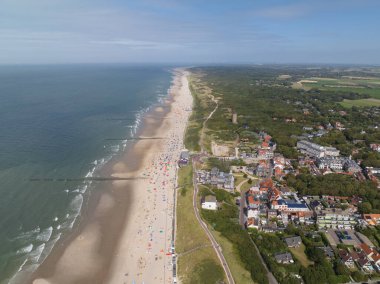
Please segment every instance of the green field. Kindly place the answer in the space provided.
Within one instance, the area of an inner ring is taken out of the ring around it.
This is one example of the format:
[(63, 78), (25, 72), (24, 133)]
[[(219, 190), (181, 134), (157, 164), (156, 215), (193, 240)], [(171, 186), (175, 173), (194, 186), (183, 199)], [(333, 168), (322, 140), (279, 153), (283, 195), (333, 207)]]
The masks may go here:
[(219, 283), (225, 280), (225, 275), (218, 258), (207, 236), (196, 219), (192, 204), (193, 191), (192, 180), (192, 166), (187, 166), (179, 169), (179, 176), (178, 185), (179, 185), (177, 201), (177, 223), (176, 246), (176, 251), (178, 255), (178, 275), (181, 283)]
[(322, 90), (332, 91), (339, 92), (352, 92), (361, 94), (365, 94), (375, 98), (380, 98), (380, 78), (370, 77), (343, 77), (338, 79), (332, 78), (317, 78), (314, 77), (302, 80), (294, 84), (295, 89), (296, 88), (301, 86), (306, 89), (316, 88)]
[(370, 98), (372, 99), (364, 99), (352, 100), (348, 100), (346, 99), (339, 103), (346, 108), (350, 108), (354, 106), (359, 107), (369, 107), (374, 106), (379, 107), (380, 105), (380, 100), (378, 99), (374, 99)]

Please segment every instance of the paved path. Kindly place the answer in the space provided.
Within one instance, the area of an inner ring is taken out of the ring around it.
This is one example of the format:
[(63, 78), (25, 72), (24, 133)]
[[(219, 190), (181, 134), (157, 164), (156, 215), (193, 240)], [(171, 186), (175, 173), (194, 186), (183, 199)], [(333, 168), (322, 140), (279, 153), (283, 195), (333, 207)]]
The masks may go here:
[(193, 206), (197, 220), (206, 233), (211, 242), (214, 249), (221, 263), (226, 275), (229, 284), (235, 284), (233, 277), (227, 262), (225, 259), (221, 248), (209, 230), (205, 222), (201, 219), (197, 203), (198, 186), (196, 180), (196, 172), (194, 166), (194, 160), (193, 162), (193, 183), (194, 187), (193, 200)]

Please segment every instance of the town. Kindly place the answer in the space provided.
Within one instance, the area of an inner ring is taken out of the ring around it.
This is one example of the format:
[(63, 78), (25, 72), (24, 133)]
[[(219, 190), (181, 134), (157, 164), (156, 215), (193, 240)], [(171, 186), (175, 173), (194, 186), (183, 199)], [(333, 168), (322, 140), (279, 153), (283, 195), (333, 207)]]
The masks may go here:
[[(208, 123), (207, 140), (201, 135), (200, 140), (208, 141), (197, 151), (185, 151), (181, 157), (179, 166), (193, 165), (194, 180), (197, 185), (202, 218), (207, 221), (208, 225), (224, 235), (237, 223), (243, 231), (247, 232), (262, 259), (264, 267), (261, 271), (256, 271), (256, 281), (260, 282), (257, 275), (266, 270), (274, 276), (269, 283), (343, 283), (376, 279), (380, 276), (380, 262), (378, 226), (380, 222), (380, 211), (374, 208), (380, 184), (378, 178), (380, 171), (374, 158), (370, 161), (367, 157), (377, 157), (380, 147), (379, 143), (370, 143), (361, 139), (352, 138), (352, 142), (344, 141), (348, 146), (336, 142), (339, 136), (353, 130), (357, 136), (366, 137), (367, 132), (377, 128), (370, 125), (359, 130), (349, 118), (349, 111), (330, 106), (318, 105), (318, 110), (313, 104), (314, 97), (303, 101), (298, 98), (285, 95), (288, 99), (283, 102), (295, 111), (293, 115), (271, 115), (272, 122), (266, 121), (269, 132), (262, 125), (259, 129), (246, 113), (241, 114), (234, 108), (209, 108), (218, 117)], [(322, 111), (326, 112), (331, 121), (315, 121)], [(193, 85), (206, 89), (201, 80)], [(229, 206), (235, 206), (237, 214), (230, 211)], [(275, 125), (279, 125), (278, 133), (272, 131)], [(234, 237), (226, 237), (233, 243)], [(377, 115), (377, 107), (372, 110)], [(288, 142), (285, 135), (288, 130)], [(253, 269), (252, 264), (246, 266)], [(227, 117), (228, 121), (221, 123)], [(239, 237), (244, 238), (243, 232)], [(363, 115), (370, 116), (370, 112)]]

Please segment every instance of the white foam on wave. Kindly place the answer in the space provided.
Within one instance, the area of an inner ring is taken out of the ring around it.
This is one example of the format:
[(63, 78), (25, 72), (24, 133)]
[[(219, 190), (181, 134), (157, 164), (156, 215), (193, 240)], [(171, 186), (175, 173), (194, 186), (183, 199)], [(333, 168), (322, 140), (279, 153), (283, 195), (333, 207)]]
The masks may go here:
[(59, 225), (59, 229), (57, 226), (57, 230), (62, 228), (63, 230), (70, 229), (73, 227), (75, 222), (81, 211), (82, 206), (83, 202), (83, 195), (81, 194), (77, 194), (71, 201), (69, 205), (68, 209), (71, 213), (66, 214), (66, 221)]
[(80, 212), (83, 202), (83, 195), (81, 194), (77, 194), (70, 203), (69, 208), (69, 209), (72, 213), (77, 214)]
[(38, 241), (45, 242), (49, 241), (53, 232), (53, 226), (52, 228), (51, 226), (47, 228), (41, 231), (41, 233), (37, 236), (36, 240), (37, 238)]
[(23, 239), (27, 240), (31, 239), (31, 238), (40, 233), (40, 229), (41, 228), (37, 227), (36, 228), (30, 231), (24, 232), (20, 234), (16, 237), (15, 238), (14, 240), (25, 240)]
[(35, 248), (28, 256), (28, 260), (32, 263), (34, 264), (39, 263), (40, 258), (46, 246), (46, 244), (44, 243)]
[(21, 254), (25, 254), (30, 253), (33, 249), (33, 244), (30, 244), (18, 250), (17, 250), (16, 254), (18, 255)]

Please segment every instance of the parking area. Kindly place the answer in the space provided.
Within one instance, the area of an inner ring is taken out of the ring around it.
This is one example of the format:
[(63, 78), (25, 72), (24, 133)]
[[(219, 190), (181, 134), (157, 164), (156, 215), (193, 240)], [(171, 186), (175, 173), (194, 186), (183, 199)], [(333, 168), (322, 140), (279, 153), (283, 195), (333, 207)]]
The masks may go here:
[(335, 247), (340, 243), (342, 243), (346, 245), (351, 245), (356, 246), (360, 244), (361, 242), (355, 234), (355, 230), (344, 230), (328, 229), (326, 232), (326, 236), (330, 244), (330, 245)]

